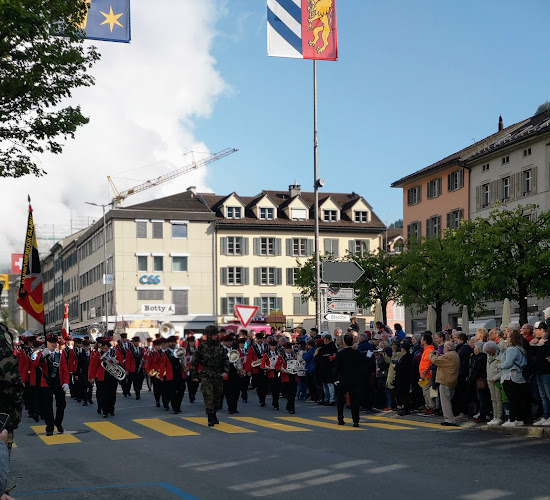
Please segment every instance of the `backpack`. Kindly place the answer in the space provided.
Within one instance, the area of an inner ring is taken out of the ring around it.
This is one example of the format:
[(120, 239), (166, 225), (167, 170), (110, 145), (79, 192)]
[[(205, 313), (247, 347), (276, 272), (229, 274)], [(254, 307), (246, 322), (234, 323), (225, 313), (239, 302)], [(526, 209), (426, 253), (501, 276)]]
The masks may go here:
[[(522, 350), (519, 351), (526, 357), (526, 362), (522, 368), (521, 367), (521, 372), (525, 380), (528, 381), (534, 376), (535, 372), (535, 360), (533, 356), (529, 356)], [(518, 366), (516, 362), (516, 367), (517, 365), (519, 369), (519, 364)]]

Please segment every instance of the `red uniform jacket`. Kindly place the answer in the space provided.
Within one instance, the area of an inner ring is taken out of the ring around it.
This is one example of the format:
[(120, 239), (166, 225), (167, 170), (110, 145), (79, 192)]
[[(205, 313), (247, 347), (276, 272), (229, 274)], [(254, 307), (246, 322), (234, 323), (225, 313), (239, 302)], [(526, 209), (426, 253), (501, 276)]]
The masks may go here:
[[(296, 374), (290, 374), (285, 372), (281, 372), (281, 382), (288, 382), (291, 380), (298, 381), (298, 375)], [(283, 363), (282, 368), (287, 369), (287, 361), (283, 359)]]
[(160, 371), (160, 364), (162, 356), (161, 351), (156, 351), (154, 350), (146, 354), (145, 361), (145, 370), (147, 374), (152, 370)]
[(260, 367), (253, 367), (252, 368), (251, 363), (258, 360), (258, 355), (256, 351), (257, 346), (250, 346), (248, 350), (248, 351), (245, 363), (243, 364), (243, 368), (246, 372), (255, 374), (259, 372)]
[(90, 361), (88, 373), (88, 379), (95, 379), (98, 381), (105, 381), (105, 370), (102, 365), (101, 358), (103, 353), (100, 351), (95, 354), (90, 356)]
[[(42, 353), (38, 353), (36, 359), (31, 364), (35, 364), (35, 368), (39, 368), (43, 370), (43, 375), (41, 378), (41, 387), (48, 387), (48, 385), (45, 378), (50, 376), (50, 372), (49, 363), (43, 358)], [(63, 387), (64, 384), (69, 384), (69, 372), (63, 356), (63, 352), (61, 352), (58, 370), (59, 377), (60, 383)], [(35, 386), (36, 384), (36, 370), (35, 372)]]
[[(166, 376), (166, 381), (170, 381), (174, 379), (173, 368), (172, 364), (169, 359), (166, 353), (164, 351), (161, 356), (160, 369), (160, 374)], [(185, 379), (186, 377), (184, 369), (178, 359), (179, 369), (181, 370), (182, 378)]]
[(30, 358), (27, 354), (23, 349), (19, 349), (14, 352), (18, 360), (18, 369), (23, 383), (29, 382), (30, 376), (30, 370), (31, 362)]
[(77, 370), (78, 360), (75, 352), (74, 349), (66, 348), (63, 351), (63, 359), (67, 365), (69, 373), (75, 373)]
[[(134, 357), (133, 350), (131, 349), (127, 349), (126, 352), (125, 360), (125, 364), (124, 366), (126, 370), (130, 373), (134, 373), (135, 372), (137, 368), (136, 363), (136, 358)], [(146, 350), (142, 347), (138, 348), (142, 350), (142, 356), (146, 356)]]
[(274, 368), (270, 364), (270, 358), (266, 352), (263, 356), (262, 361), (260, 368), (267, 370), (267, 378), (275, 378), (280, 370), (284, 362), (283, 358), (278, 354), (277, 357)]

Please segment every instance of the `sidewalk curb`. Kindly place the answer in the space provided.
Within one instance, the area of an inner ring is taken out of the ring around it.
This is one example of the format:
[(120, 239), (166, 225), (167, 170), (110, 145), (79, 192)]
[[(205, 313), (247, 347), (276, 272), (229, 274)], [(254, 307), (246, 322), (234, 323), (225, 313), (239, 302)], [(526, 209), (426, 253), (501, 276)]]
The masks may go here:
[(513, 427), (491, 426), (483, 425), (476, 428), (481, 430), (500, 433), (510, 435), (523, 436), (537, 438), (550, 439), (550, 427), (535, 427), (531, 426)]

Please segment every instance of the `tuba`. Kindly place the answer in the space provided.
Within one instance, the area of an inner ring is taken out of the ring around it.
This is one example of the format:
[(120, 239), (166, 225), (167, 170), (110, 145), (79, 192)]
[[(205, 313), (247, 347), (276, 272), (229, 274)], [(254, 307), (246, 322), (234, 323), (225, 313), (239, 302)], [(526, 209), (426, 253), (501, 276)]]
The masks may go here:
[(126, 377), (126, 373), (123, 367), (115, 360), (108, 355), (108, 353), (106, 353), (101, 356), (101, 362), (103, 369), (115, 378), (120, 381), (124, 380)]
[(241, 372), (243, 368), (240, 353), (239, 351), (235, 349), (231, 349), (228, 353), (229, 362), (234, 365), (235, 369), (239, 372)]
[(103, 335), (104, 331), (103, 325), (99, 323), (94, 323), (87, 328), (87, 332), (90, 337), (95, 341), (98, 335)]
[(175, 328), (172, 322), (163, 322), (160, 326), (160, 333), (164, 339), (168, 338), (171, 336), (175, 335)]

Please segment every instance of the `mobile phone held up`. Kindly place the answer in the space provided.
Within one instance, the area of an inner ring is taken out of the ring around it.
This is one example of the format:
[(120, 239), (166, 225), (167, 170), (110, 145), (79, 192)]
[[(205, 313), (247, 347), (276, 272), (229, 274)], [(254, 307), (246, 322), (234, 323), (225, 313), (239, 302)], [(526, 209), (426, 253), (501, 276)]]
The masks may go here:
[(9, 420), (9, 414), (5, 413), (0, 413), (0, 432), (1, 432), (8, 426)]

